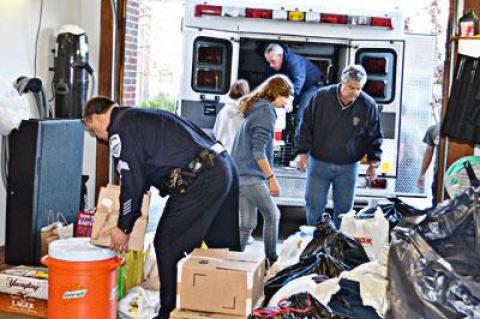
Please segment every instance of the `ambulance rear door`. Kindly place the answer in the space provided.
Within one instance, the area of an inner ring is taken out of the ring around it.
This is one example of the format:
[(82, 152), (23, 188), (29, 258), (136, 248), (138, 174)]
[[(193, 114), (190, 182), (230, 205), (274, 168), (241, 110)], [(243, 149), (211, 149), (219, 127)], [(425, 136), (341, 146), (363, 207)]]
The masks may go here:
[(183, 73), (180, 96), (181, 96), (179, 114), (205, 129), (209, 129), (213, 127), (216, 116), (225, 103), (229, 101), (228, 92), (231, 85), (237, 77), (239, 53), (239, 36), (234, 32), (226, 32), (193, 28), (185, 28), (183, 37), (184, 41), (183, 46), (184, 50), (183, 54), (185, 63)]
[[(382, 147), (383, 151), (381, 164), (378, 172), (383, 180), (372, 187), (361, 187), (364, 185), (359, 185), (358, 194), (377, 196), (383, 194), (393, 194), (395, 190), (395, 180), (397, 176), (398, 155), (400, 128), (402, 77), (403, 68), (404, 44), (403, 40), (394, 41), (390, 40), (362, 40), (360, 41), (351, 41), (349, 62), (363, 65), (367, 73), (367, 81), (363, 89), (367, 93), (374, 98), (379, 108), (382, 130), (384, 134), (384, 138)], [(359, 174), (363, 175), (367, 169), (367, 165), (361, 165)], [(367, 164), (363, 160), (362, 163)]]

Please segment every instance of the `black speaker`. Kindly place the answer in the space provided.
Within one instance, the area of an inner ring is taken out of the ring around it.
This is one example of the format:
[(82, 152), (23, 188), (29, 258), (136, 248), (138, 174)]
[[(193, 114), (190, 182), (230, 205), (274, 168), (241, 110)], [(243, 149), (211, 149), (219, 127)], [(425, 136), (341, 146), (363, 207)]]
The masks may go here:
[(56, 120), (27, 120), (22, 122), (18, 130), (12, 132), (10, 136), (10, 153), (8, 169), (8, 177), (6, 215), (6, 237), (5, 258), (6, 264), (17, 265), (21, 264), (30, 265), (38, 264), (41, 257), (40, 244), (40, 229), (49, 224), (49, 212), (61, 212), (68, 222), (74, 222), (79, 207), (81, 190), (83, 151), (83, 141), (84, 133), (83, 126), (79, 120)]

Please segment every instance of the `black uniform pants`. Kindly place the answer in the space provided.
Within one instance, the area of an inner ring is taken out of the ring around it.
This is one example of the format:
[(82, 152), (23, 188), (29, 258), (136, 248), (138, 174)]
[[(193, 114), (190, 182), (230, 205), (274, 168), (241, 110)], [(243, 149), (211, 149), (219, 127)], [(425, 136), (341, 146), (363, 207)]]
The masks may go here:
[(170, 312), (175, 308), (176, 300), (177, 263), (186, 253), (190, 253), (194, 248), (199, 248), (203, 239), (209, 248), (227, 248), (240, 252), (239, 227), (239, 209), (238, 205), (239, 195), (238, 174), (231, 158), (224, 152), (216, 158), (214, 167), (201, 172), (189, 187), (187, 193), (183, 195), (172, 194), (167, 202), (156, 232), (154, 243), (157, 259), (160, 281), (160, 296), (161, 308), (157, 318), (168, 318)]

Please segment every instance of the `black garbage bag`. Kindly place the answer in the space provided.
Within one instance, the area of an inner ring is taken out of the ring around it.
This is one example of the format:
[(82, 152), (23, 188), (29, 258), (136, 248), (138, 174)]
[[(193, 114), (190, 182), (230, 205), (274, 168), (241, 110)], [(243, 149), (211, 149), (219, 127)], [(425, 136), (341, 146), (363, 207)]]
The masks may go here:
[(405, 203), (400, 199), (395, 197), (391, 197), (393, 198), (388, 198), (389, 203), (381, 203), (366, 209), (360, 211), (356, 214), (356, 218), (364, 219), (373, 218), (378, 207), (380, 207), (382, 211), (384, 216), (389, 223), (389, 231), (391, 232), (395, 226), (405, 219), (410, 223), (416, 223), (419, 217), (424, 216), (430, 209), (422, 210), (418, 209), (412, 206)]
[(337, 230), (329, 214), (325, 214), (317, 220), (316, 228), (313, 235), (313, 238), (305, 248), (300, 257), (301, 258), (305, 258), (323, 252), (327, 253), (328, 255), (352, 268), (370, 261), (361, 244), (357, 242), (354, 238)]
[[(388, 266), (390, 282), (387, 291), (390, 307), (386, 318), (395, 319), (425, 318), (432, 319), (456, 319), (465, 318), (478, 319), (480, 315), (480, 283), (470, 276), (463, 276), (457, 273), (452, 265), (440, 256), (416, 230), (412, 229), (397, 227), (393, 232)], [(471, 267), (480, 267), (479, 263)]]
[(330, 278), (337, 277), (342, 271), (351, 269), (352, 268), (322, 251), (315, 254), (311, 254), (307, 256), (301, 257), (298, 263), (284, 269), (279, 272), (265, 283), (264, 289), (265, 297), (264, 304), (268, 304), (272, 296), (281, 288), (293, 280), (303, 276), (306, 276), (312, 274), (324, 275)]
[(249, 319), (279, 318), (286, 319), (343, 319), (347, 319), (350, 317), (341, 317), (333, 314), (330, 308), (321, 304), (318, 300), (308, 293), (300, 293), (291, 296), (287, 299), (279, 302), (279, 304), (275, 307), (256, 308), (248, 318)]
[(387, 292), (388, 297), (391, 303), (387, 318), (397, 319), (410, 318), (446, 319), (467, 318), (476, 319), (480, 318), (480, 248), (475, 242), (480, 232), (480, 227), (476, 227), (480, 213), (479, 189), (470, 187), (454, 199), (443, 205), (438, 206), (427, 214), (426, 219), (417, 226), (405, 227), (397, 226), (393, 232), (388, 265), (390, 282)]
[(466, 224), (471, 226), (469, 230), (465, 228), (465, 221), (471, 217), (472, 217), (476, 210), (476, 198), (479, 194), (475, 191), (474, 187), (469, 187), (462, 193), (447, 203), (449, 204), (439, 205), (434, 209), (428, 212), (426, 218), (419, 226), (418, 232), (426, 239), (431, 240), (444, 239), (453, 235), (460, 226), (464, 231), (468, 231), (470, 236), (474, 236), (473, 232), (474, 228), (474, 224), (471, 222)]
[(435, 251), (450, 263), (457, 273), (463, 276), (470, 276), (480, 283), (480, 267), (472, 267), (472, 265), (480, 265), (480, 244), (478, 244), (480, 230), (479, 226), (477, 232), (475, 226), (478, 222), (480, 218), (480, 188), (470, 187), (445, 205), (440, 205), (434, 210), (427, 214), (426, 219), (418, 226), (417, 230), (429, 243)]

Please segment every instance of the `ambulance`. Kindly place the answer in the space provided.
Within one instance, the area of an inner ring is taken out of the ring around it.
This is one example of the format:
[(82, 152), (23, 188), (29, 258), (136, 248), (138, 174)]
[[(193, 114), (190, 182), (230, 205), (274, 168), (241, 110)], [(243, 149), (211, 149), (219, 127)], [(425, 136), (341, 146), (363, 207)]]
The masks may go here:
[[(375, 200), (392, 196), (426, 197), (426, 191), (418, 188), (416, 184), (425, 146), (421, 141), (430, 121), (433, 79), (435, 38), (430, 35), (408, 34), (404, 33), (404, 20), (401, 10), (392, 6), (388, 7), (372, 1), (328, 0), (292, 1), (266, 0), (262, 1), (200, 0), (187, 0), (185, 4), (185, 14), (182, 26), (183, 36), (183, 59), (184, 63), (178, 113), (208, 131), (213, 127), (218, 112), (229, 101), (228, 92), (230, 86), (236, 79), (243, 78), (254, 88), (264, 80), (267, 66), (263, 53), (267, 44), (275, 42), (314, 62), (326, 74), (324, 85), (339, 83), (341, 70), (349, 64), (362, 64), (367, 72), (367, 80), (364, 89), (378, 104), (384, 136), (382, 161), (378, 171), (380, 177), (372, 183), (368, 183), (365, 177), (367, 166), (363, 161), (360, 168), (355, 201), (356, 206), (370, 205)], [(287, 206), (303, 206), (306, 181), (306, 174), (295, 169), (292, 145), (275, 135), (277, 139), (274, 154), (274, 170), (281, 187), (280, 197), (276, 198), (277, 204)]]

